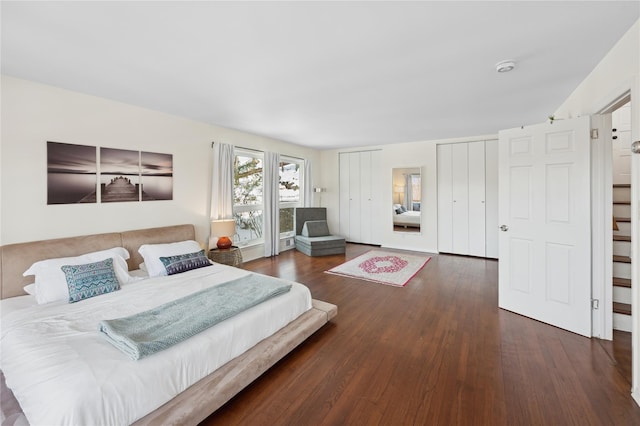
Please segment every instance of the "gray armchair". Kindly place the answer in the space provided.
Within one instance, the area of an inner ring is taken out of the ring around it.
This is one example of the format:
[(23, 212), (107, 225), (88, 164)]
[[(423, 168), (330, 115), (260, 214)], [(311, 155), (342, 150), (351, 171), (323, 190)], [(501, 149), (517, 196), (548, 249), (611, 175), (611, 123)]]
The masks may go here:
[(342, 237), (330, 235), (326, 218), (326, 208), (296, 208), (295, 213), (295, 223), (296, 229), (295, 244), (295, 248), (309, 256), (319, 256), (345, 253), (346, 247), (345, 239)]

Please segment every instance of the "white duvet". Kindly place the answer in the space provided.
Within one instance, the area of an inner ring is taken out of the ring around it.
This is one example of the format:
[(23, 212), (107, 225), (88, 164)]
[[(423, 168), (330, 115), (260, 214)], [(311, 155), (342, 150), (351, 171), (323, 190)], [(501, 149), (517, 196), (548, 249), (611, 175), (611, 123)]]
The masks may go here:
[(421, 211), (407, 211), (402, 213), (393, 215), (394, 224), (401, 225), (420, 225), (421, 219)]
[(129, 424), (159, 407), (196, 382), (278, 330), (311, 308), (311, 294), (306, 286), (294, 282), (291, 291), (250, 309), (170, 348), (137, 361), (132, 360), (106, 341), (98, 330), (99, 320), (128, 316), (205, 288), (248, 274), (240, 269), (217, 264), (177, 275), (154, 278), (123, 286), (119, 291), (71, 304), (60, 302), (37, 306), (32, 295), (1, 300), (1, 315), (0, 368), (4, 372), (7, 384), (13, 391), (31, 425), (118, 425)]

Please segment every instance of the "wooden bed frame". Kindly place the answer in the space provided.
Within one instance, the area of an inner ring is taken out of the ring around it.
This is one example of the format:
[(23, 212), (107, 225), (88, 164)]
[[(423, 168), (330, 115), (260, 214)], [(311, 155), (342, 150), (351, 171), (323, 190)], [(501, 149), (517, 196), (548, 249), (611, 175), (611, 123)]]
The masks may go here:
[[(136, 425), (176, 425), (197, 424), (223, 405), (316, 331), (337, 315), (337, 306), (313, 299), (312, 308), (280, 330), (202, 379), (165, 404), (134, 423)], [(137, 269), (142, 260), (138, 252), (140, 245), (172, 242), (195, 239), (194, 225), (177, 225), (173, 226), (57, 239), (7, 245), (0, 247), (0, 299), (24, 295), (23, 287), (33, 281), (31, 277), (23, 277), (22, 273), (37, 261), (50, 258), (74, 256), (89, 252), (120, 246), (125, 247), (132, 257), (128, 260), (129, 270)], [(5, 388), (4, 377), (0, 377), (2, 401), (2, 411), (6, 419), (14, 418), (19, 412), (19, 406), (12, 393)]]

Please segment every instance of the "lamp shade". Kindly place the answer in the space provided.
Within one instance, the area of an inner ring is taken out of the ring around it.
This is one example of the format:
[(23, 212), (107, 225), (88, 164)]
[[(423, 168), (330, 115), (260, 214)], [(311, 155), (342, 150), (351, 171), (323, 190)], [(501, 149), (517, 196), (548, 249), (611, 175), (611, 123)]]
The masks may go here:
[(220, 249), (226, 249), (232, 247), (232, 241), (231, 237), (235, 234), (235, 229), (236, 225), (234, 219), (224, 219), (220, 220), (215, 220), (211, 221), (211, 232), (212, 236), (218, 237), (217, 247)]

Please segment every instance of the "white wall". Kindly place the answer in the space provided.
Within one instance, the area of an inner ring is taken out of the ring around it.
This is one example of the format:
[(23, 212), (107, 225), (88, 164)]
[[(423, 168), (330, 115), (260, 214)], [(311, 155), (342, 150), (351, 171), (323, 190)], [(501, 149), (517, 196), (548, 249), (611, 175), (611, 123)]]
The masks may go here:
[[(640, 19), (630, 29), (607, 54), (588, 76), (556, 111), (555, 116), (562, 118), (597, 113), (601, 111), (625, 93), (631, 93), (631, 113), (632, 141), (640, 141)], [(632, 291), (633, 308), (632, 327), (633, 339), (632, 343), (633, 359), (632, 395), (640, 405), (640, 314), (640, 293), (638, 286), (640, 275), (640, 231), (639, 227), (640, 217), (640, 155), (632, 154), (632, 182), (633, 186), (632, 203), (632, 252), (631, 256), (633, 260), (632, 277), (633, 286)]]
[[(347, 150), (328, 150), (322, 152), (322, 162), (323, 172), (320, 178), (319, 185), (328, 189), (322, 196), (322, 206), (327, 208), (327, 215), (330, 228), (335, 234), (339, 227), (339, 153), (343, 152), (376, 149), (382, 149), (380, 167), (380, 187), (376, 190), (382, 200), (382, 205), (390, 206), (382, 211), (381, 219), (380, 244), (385, 247), (437, 253), (437, 166), (436, 145), (443, 143), (462, 142), (491, 139), (495, 139), (497, 135), (483, 135), (465, 138), (413, 142), (389, 145), (369, 146), (362, 148)], [(422, 177), (422, 202), (421, 207), (422, 217), (421, 230), (419, 234), (393, 231), (391, 206), (393, 199), (392, 168), (420, 168)]]
[[(2, 75), (0, 153), (0, 244), (186, 223), (193, 223), (196, 227), (198, 242), (205, 244), (209, 234), (209, 204), (211, 197), (211, 141), (217, 141), (256, 149), (276, 151), (286, 155), (309, 158), (316, 164), (320, 156), (318, 151), (258, 136), (219, 127), (113, 101)], [(173, 200), (75, 205), (47, 205), (47, 170), (46, 141), (167, 153), (173, 154), (174, 168)], [(321, 167), (315, 166), (315, 175), (319, 174)]]

